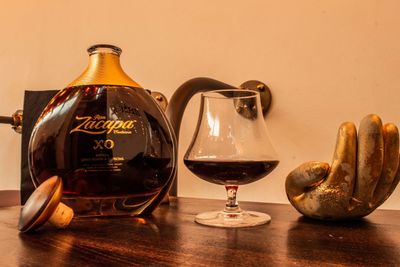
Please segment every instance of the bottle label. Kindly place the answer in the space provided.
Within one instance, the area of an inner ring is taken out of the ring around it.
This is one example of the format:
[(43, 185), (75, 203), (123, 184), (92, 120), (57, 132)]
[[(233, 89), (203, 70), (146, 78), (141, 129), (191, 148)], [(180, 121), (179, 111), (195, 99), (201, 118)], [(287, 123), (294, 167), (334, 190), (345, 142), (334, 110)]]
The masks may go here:
[(107, 120), (105, 116), (97, 115), (93, 116), (76, 116), (75, 119), (80, 122), (77, 126), (70, 131), (70, 134), (74, 132), (83, 132), (89, 134), (112, 134), (110, 133), (117, 134), (132, 134), (132, 130), (134, 130), (135, 126), (136, 120), (124, 120), (126, 121), (118, 120)]
[[(114, 106), (110, 108), (118, 118), (113, 120), (106, 116), (98, 114), (92, 115), (75, 115), (75, 124), (69, 132), (69, 134), (84, 134), (79, 137), (82, 141), (80, 143), (84, 148), (79, 156), (80, 168), (84, 168), (86, 172), (121, 172), (123, 163), (127, 160), (125, 156), (130, 154), (129, 149), (134, 149), (135, 145), (130, 142), (131, 138), (130, 135), (135, 133), (135, 140), (141, 140), (145, 136), (142, 118), (138, 113), (128, 112), (127, 107), (123, 110), (118, 106)], [(117, 145), (120, 143), (129, 143), (131, 146), (125, 146)], [(128, 114), (128, 119), (127, 117), (122, 114)], [(137, 129), (141, 129), (138, 133)]]

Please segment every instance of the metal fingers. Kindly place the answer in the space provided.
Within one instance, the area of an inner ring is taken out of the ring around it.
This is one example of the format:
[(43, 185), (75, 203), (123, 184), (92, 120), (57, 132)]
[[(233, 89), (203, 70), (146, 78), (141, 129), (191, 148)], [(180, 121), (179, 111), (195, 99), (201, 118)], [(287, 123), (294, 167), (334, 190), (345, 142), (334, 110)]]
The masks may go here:
[(304, 194), (306, 192), (310, 190), (324, 181), (329, 170), (329, 164), (324, 162), (311, 161), (302, 164), (291, 172), (288, 176), (285, 184), (286, 192), (290, 201), (295, 200), (296, 202), (296, 198), (301, 198)]
[(365, 205), (371, 205), (373, 194), (382, 172), (384, 155), (384, 147), (382, 123), (379, 117), (375, 115), (368, 115), (361, 121), (359, 129), (358, 138), (357, 169), (357, 178), (354, 193), (354, 198), (355, 202), (362, 203)]
[(355, 180), (356, 172), (357, 150), (357, 133), (356, 128), (354, 124), (350, 122), (344, 122), (340, 127), (338, 132), (336, 146), (334, 154), (330, 172), (325, 183), (326, 185), (337, 188), (341, 191), (341, 195), (345, 198), (343, 201), (349, 201), (353, 195), (353, 191)]
[(389, 197), (391, 193), (390, 191), (393, 185), (396, 186), (394, 183), (395, 178), (398, 171), (399, 163), (399, 133), (398, 128), (393, 124), (389, 123), (384, 125), (383, 129), (384, 149), (384, 159), (382, 173), (380, 178), (375, 189), (373, 200), (374, 205), (378, 206), (382, 203)]

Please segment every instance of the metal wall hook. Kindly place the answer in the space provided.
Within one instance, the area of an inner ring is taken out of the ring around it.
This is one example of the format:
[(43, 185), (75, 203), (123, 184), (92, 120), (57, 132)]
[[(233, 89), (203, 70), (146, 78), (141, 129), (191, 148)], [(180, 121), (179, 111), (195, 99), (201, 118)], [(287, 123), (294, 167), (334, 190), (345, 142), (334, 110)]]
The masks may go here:
[(6, 116), (0, 116), (0, 123), (5, 124), (9, 124), (11, 125), (13, 130), (18, 133), (22, 133), (22, 125), (23, 111), (21, 110), (16, 110), (10, 117)]
[(262, 110), (263, 110), (264, 117), (267, 115), (269, 110), (271, 106), (272, 99), (272, 95), (269, 87), (264, 83), (260, 81), (256, 80), (250, 80), (243, 83), (239, 86), (239, 88), (244, 89), (254, 90), (260, 92)]

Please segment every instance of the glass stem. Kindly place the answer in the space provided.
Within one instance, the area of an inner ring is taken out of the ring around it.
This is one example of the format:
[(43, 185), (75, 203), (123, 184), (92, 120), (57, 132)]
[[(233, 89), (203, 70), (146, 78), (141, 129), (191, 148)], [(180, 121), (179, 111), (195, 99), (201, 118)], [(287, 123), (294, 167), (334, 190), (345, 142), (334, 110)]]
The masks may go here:
[(240, 211), (236, 198), (238, 187), (237, 185), (226, 185), (225, 187), (227, 194), (227, 200), (226, 205), (225, 212), (235, 212)]

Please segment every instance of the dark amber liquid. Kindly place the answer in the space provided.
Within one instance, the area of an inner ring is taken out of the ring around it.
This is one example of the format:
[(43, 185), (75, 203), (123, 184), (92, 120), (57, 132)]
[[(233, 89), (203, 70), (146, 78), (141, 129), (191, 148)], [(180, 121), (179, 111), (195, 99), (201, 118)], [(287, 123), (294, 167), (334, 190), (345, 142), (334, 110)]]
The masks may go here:
[(209, 182), (217, 184), (228, 185), (241, 185), (250, 183), (260, 179), (267, 175), (278, 165), (279, 161), (206, 161), (186, 160), (185, 158), (184, 162), (188, 169), (197, 176)]
[[(64, 188), (64, 197), (94, 197), (137, 196), (145, 203), (147, 199), (151, 199), (163, 188), (169, 185), (172, 179), (175, 166), (175, 149), (169, 127), (164, 116), (146, 91), (140, 88), (105, 85), (94, 85), (73, 87), (64, 89), (53, 98), (41, 115), (35, 127), (30, 141), (29, 156), (31, 175), (37, 185), (54, 175), (62, 176)], [(112, 123), (118, 123), (116, 127), (110, 130)]]

